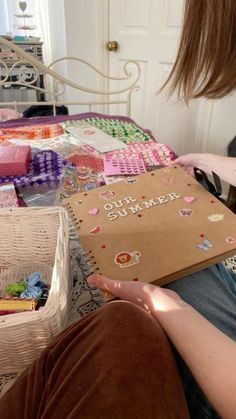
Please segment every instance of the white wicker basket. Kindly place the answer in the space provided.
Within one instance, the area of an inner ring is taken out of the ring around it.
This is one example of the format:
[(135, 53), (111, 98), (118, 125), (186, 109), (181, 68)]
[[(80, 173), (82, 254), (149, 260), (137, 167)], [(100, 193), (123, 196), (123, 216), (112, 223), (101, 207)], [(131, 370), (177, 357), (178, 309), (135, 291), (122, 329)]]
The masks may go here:
[(55, 207), (32, 207), (30, 208), (18, 208), (11, 210), (4, 209), (0, 210), (0, 275), (3, 283), (12, 274), (15, 279), (17, 274), (24, 272), (46, 269), (48, 278), (50, 268), (45, 269), (45, 263), (52, 268), (51, 286), (47, 302), (43, 310), (0, 316), (0, 374), (23, 371), (49, 343), (51, 339), (66, 326), (71, 292), (71, 285), (69, 279), (68, 229), (68, 221), (66, 212), (63, 208)]

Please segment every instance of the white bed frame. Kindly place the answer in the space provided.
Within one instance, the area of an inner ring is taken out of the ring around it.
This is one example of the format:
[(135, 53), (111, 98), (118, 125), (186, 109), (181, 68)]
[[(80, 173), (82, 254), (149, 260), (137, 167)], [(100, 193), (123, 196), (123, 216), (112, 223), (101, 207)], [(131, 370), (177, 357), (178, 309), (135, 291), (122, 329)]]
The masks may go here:
[[(0, 102), (0, 107), (12, 107), (17, 111), (19, 106), (42, 105), (52, 105), (54, 115), (56, 115), (56, 106), (63, 105), (67, 106), (76, 105), (82, 105), (87, 106), (90, 112), (94, 106), (103, 105), (103, 110), (106, 109), (106, 113), (109, 113), (109, 105), (125, 105), (125, 111), (121, 113), (127, 116), (131, 116), (131, 101), (133, 92), (139, 88), (138, 84), (141, 73), (141, 69), (139, 63), (135, 61), (126, 61), (123, 66), (123, 77), (115, 77), (105, 74), (86, 61), (76, 57), (63, 57), (46, 66), (17, 45), (9, 41), (4, 38), (0, 37), (0, 48), (9, 49), (16, 54), (17, 58), (13, 60), (4, 58), (0, 58), (0, 90), (3, 86), (11, 88), (17, 86), (33, 90), (47, 98), (39, 101), (22, 101)], [(68, 79), (52, 69), (55, 65), (63, 62), (67, 64), (72, 61), (85, 65), (90, 71), (94, 71), (94, 75), (100, 77), (102, 81), (102, 88), (94, 89), (90, 87), (86, 87)], [(86, 92), (89, 98), (91, 95), (91, 100), (84, 100), (72, 101), (63, 99), (67, 87), (75, 89), (78, 93)], [(108, 87), (113, 83), (117, 83), (113, 90)], [(17, 75), (13, 81), (11, 78), (12, 74)], [(40, 80), (43, 81), (40, 85)]]

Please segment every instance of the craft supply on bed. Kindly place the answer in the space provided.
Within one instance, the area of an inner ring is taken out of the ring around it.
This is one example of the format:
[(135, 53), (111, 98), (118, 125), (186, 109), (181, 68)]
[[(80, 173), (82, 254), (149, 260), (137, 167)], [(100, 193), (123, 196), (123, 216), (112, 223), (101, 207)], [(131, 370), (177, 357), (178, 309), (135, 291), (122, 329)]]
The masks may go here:
[[(61, 156), (66, 159), (68, 156), (72, 155), (77, 152), (84, 154), (91, 154), (95, 155), (95, 150), (93, 148), (86, 145), (85, 144), (81, 145), (77, 139), (68, 133), (55, 137), (44, 139), (29, 140), (30, 139), (13, 139), (5, 140), (8, 144), (19, 145), (30, 145), (32, 149), (33, 147), (41, 151), (47, 150), (51, 150), (57, 153)], [(97, 151), (96, 155), (98, 155)]]
[(134, 158), (112, 158), (108, 157), (108, 156), (104, 158), (104, 172), (106, 176), (123, 175), (135, 175), (143, 173), (146, 173), (146, 167), (143, 158), (139, 155), (138, 157)]
[(60, 156), (56, 153), (51, 150), (41, 151), (35, 154), (31, 159), (29, 165), (29, 170), (27, 175), (21, 176), (0, 176), (0, 183), (4, 183), (13, 182), (15, 186), (20, 186), (25, 189), (27, 186), (40, 187), (43, 185), (54, 186), (58, 185), (62, 174), (65, 167), (68, 163)]
[(100, 116), (93, 116), (93, 113), (90, 114), (92, 115), (80, 120), (70, 120), (62, 122), (61, 125), (66, 129), (75, 126), (84, 126), (85, 123), (98, 128), (113, 137), (117, 137), (124, 143), (138, 142), (143, 141), (154, 140), (154, 138), (149, 130), (144, 129), (138, 126), (132, 119), (128, 118), (118, 117), (106, 117), (102, 115)]
[(27, 126), (12, 128), (4, 128), (0, 129), (0, 140), (10, 139), (14, 138), (27, 139), (41, 139), (55, 137), (63, 134), (63, 128), (58, 124), (47, 124), (49, 125), (43, 124), (45, 125), (35, 125)]
[(90, 169), (94, 172), (102, 172), (104, 169), (103, 159), (100, 157), (95, 156), (87, 154), (82, 154), (82, 153), (78, 151), (67, 157), (66, 160), (74, 164), (79, 168), (81, 167), (85, 167)]
[(152, 140), (144, 142), (139, 142), (127, 144), (125, 149), (121, 150), (118, 150), (106, 153), (106, 157), (119, 158), (130, 158), (134, 159), (140, 156), (142, 157), (144, 161), (147, 168), (150, 168), (154, 166), (161, 165), (167, 165), (172, 160), (176, 157), (172, 150), (168, 145), (164, 144), (158, 143)]
[(76, 137), (83, 143), (85, 143), (91, 146), (98, 151), (102, 153), (105, 152), (124, 148), (126, 146), (122, 142), (110, 135), (95, 127), (91, 126), (82, 127), (80, 126), (73, 126), (68, 128), (67, 127), (68, 133), (69, 132)]
[(63, 175), (62, 176), (58, 190), (58, 199), (60, 200), (64, 198), (68, 198), (77, 192), (86, 191), (104, 185), (105, 183), (104, 177), (101, 173), (93, 172), (88, 168), (84, 167), (69, 166), (66, 167)]
[(0, 185), (0, 208), (11, 208), (18, 207), (19, 205), (18, 199), (15, 188), (13, 183), (10, 183), (6, 184)]
[(29, 146), (16, 146), (10, 145), (12, 146), (0, 146), (0, 176), (16, 176), (25, 175), (28, 171), (30, 158), (31, 154), (31, 150)]

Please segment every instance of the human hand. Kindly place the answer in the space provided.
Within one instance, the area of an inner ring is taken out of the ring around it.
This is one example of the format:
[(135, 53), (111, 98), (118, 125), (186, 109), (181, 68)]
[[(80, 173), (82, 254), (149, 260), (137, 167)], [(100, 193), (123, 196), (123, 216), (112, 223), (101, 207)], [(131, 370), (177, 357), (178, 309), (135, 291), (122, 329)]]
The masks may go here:
[(227, 157), (209, 153), (191, 153), (179, 157), (170, 164), (174, 165), (178, 164), (184, 168), (189, 172), (191, 168), (195, 167), (202, 170), (208, 174), (212, 174), (214, 172), (223, 180), (236, 187), (236, 157)]
[(213, 171), (217, 173), (219, 167), (221, 166), (222, 162), (225, 158), (225, 157), (209, 153), (190, 153), (181, 156), (176, 159), (176, 160), (171, 163), (174, 164), (179, 164), (179, 165), (189, 169), (195, 167), (204, 171), (210, 175)]
[(174, 291), (140, 281), (125, 281), (113, 280), (103, 275), (95, 275), (88, 276), (87, 282), (91, 285), (94, 285), (103, 290), (107, 291), (120, 298), (129, 301), (138, 305), (157, 317), (158, 317), (158, 313), (179, 309), (185, 304), (181, 298)]
[(172, 165), (177, 164), (178, 164), (185, 167), (191, 167), (191, 168), (195, 167), (202, 168), (198, 166), (204, 164), (204, 160), (207, 161), (207, 158), (208, 154), (206, 153), (191, 153), (180, 156), (173, 161), (172, 160)]

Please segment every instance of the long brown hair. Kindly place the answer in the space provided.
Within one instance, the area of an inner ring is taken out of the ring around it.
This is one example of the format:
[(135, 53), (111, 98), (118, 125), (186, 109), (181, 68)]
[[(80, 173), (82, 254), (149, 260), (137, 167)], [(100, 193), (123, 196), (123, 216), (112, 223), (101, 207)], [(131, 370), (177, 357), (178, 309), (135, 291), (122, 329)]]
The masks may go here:
[[(227, 204), (230, 209), (235, 213), (236, 213), (236, 187), (231, 185), (230, 184), (227, 200)], [(227, 155), (230, 157), (235, 157), (236, 159), (236, 135), (231, 141), (228, 146), (227, 149)]]
[(186, 0), (185, 6), (183, 28), (178, 52), (176, 60), (170, 75), (161, 90), (168, 84), (170, 95), (177, 89), (178, 98), (187, 102), (189, 99), (202, 97), (211, 98), (221, 98), (236, 89), (236, 0)]

